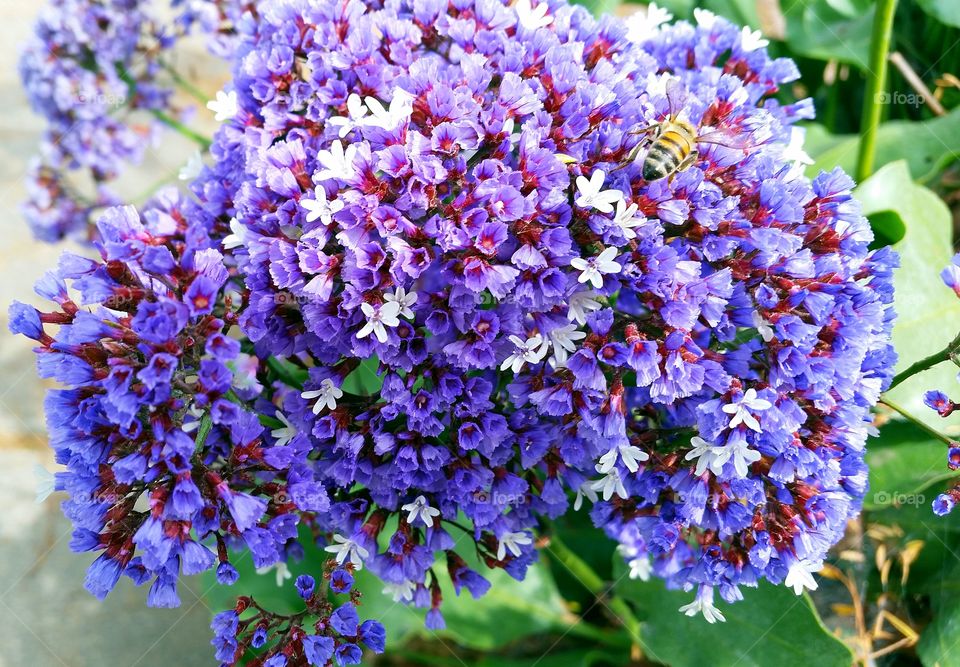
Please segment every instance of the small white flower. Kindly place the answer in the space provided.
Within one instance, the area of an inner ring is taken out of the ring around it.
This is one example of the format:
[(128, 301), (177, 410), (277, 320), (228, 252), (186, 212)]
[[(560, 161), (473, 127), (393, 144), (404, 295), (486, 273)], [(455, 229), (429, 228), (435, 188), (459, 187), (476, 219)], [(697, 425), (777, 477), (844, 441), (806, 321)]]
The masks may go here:
[(582, 506), (584, 497), (588, 498), (592, 503), (596, 503), (598, 500), (598, 496), (592, 486), (593, 482), (589, 480), (585, 480), (579, 487), (577, 491), (573, 507), (574, 511), (579, 511)]
[(340, 126), (339, 135), (341, 139), (345, 137), (354, 129), (362, 125), (368, 110), (364, 105), (359, 95), (352, 93), (347, 100), (347, 111), (348, 115), (345, 117), (338, 116), (332, 117), (328, 120), (329, 125)]
[(652, 572), (652, 565), (651, 560), (647, 557), (635, 557), (628, 561), (629, 572), (628, 577), (631, 579), (639, 579), (645, 582), (649, 580)]
[(405, 580), (398, 584), (387, 583), (381, 592), (392, 597), (393, 602), (408, 602), (412, 601), (417, 588), (416, 584), (408, 580)]
[(697, 465), (693, 475), (700, 477), (708, 468), (716, 474), (719, 474), (722, 469), (723, 461), (717, 462), (723, 449), (708, 442), (698, 436), (691, 438), (691, 443), (695, 448), (686, 454), (685, 460), (690, 460), (697, 459)]
[(361, 304), (361, 310), (368, 320), (357, 334), (357, 338), (364, 338), (373, 333), (381, 343), (385, 343), (389, 338), (385, 327), (395, 327), (399, 325), (398, 315), (400, 314), (401, 306), (397, 301), (387, 301), (378, 307), (366, 302)]
[(766, 342), (770, 342), (774, 337), (775, 333), (773, 328), (769, 322), (763, 318), (759, 311), (754, 311), (752, 315), (754, 325), (761, 337)]
[(285, 426), (271, 430), (271, 434), (276, 440), (275, 446), (286, 446), (298, 434), (298, 430), (279, 409), (275, 413), (276, 418)]
[(713, 605), (713, 587), (709, 586), (701, 585), (694, 601), (679, 608), (679, 611), (689, 616), (694, 616), (698, 613), (702, 613), (705, 619), (708, 623), (712, 624), (718, 621), (725, 622), (725, 616)]
[(745, 26), (741, 29), (741, 49), (745, 52), (751, 52), (769, 45), (769, 41), (763, 38), (762, 34), (759, 30), (755, 31)]
[(591, 488), (601, 494), (604, 501), (608, 501), (612, 498), (614, 494), (624, 499), (628, 499), (628, 494), (623, 484), (622, 479), (617, 469), (613, 468), (606, 473), (605, 476), (591, 483)]
[(415, 96), (403, 89), (398, 88), (393, 91), (393, 96), (388, 108), (384, 107), (381, 102), (372, 97), (366, 97), (366, 104), (371, 114), (366, 124), (380, 127), (387, 130), (391, 130), (409, 119), (412, 113)]
[(784, 581), (784, 585), (790, 588), (792, 587), (796, 595), (801, 595), (805, 589), (814, 590), (818, 589), (818, 584), (811, 574), (820, 571), (823, 567), (822, 561), (801, 560), (793, 562), (788, 569), (788, 573)]
[(500, 367), (501, 371), (510, 368), (513, 373), (518, 373), (527, 362), (533, 364), (538, 363), (543, 359), (547, 352), (549, 347), (549, 341), (545, 341), (540, 334), (536, 335), (526, 340), (524, 340), (515, 335), (510, 335), (509, 340), (514, 344), (515, 348), (514, 352), (503, 361)]
[(622, 461), (625, 467), (632, 473), (636, 473), (639, 467), (639, 463), (649, 459), (649, 455), (638, 447), (628, 444), (621, 444), (610, 450), (599, 459), (599, 463), (596, 470), (600, 473), (605, 474), (614, 469), (618, 459)]
[(646, 222), (645, 216), (637, 216), (638, 209), (638, 205), (634, 203), (627, 206), (625, 201), (621, 199), (617, 203), (617, 207), (614, 218), (614, 223), (619, 227), (625, 239), (630, 240), (634, 239), (638, 236), (634, 230)]
[(568, 302), (568, 312), (567, 317), (569, 321), (582, 325), (586, 324), (589, 313), (602, 309), (602, 305), (596, 300), (594, 293), (590, 290), (582, 290), (570, 295)]
[(814, 160), (804, 151), (803, 146), (805, 138), (805, 129), (800, 127), (792, 127), (789, 144), (782, 150), (782, 159), (786, 162), (793, 163), (794, 167), (801, 171), (801, 167), (814, 164)]
[(694, 474), (699, 477), (709, 468), (714, 475), (720, 475), (725, 464), (732, 460), (735, 469), (739, 478), (746, 478), (748, 471), (748, 466), (761, 458), (760, 452), (750, 448), (745, 439), (741, 438), (731, 438), (726, 445), (714, 445), (697, 436), (690, 441), (695, 448), (686, 454), (685, 460), (698, 459)]
[(652, 572), (652, 564), (650, 558), (645, 555), (641, 555), (638, 550), (634, 547), (621, 544), (617, 548), (618, 553), (625, 559), (630, 570), (628, 575), (630, 579), (639, 579), (642, 581), (648, 581)]
[(549, 332), (549, 336), (554, 352), (553, 357), (557, 366), (563, 366), (569, 357), (569, 353), (573, 352), (577, 349), (576, 341), (586, 338), (586, 333), (578, 330), (576, 324), (568, 324), (563, 326), (555, 328)]
[(191, 181), (201, 174), (204, 165), (201, 152), (197, 149), (190, 157), (185, 165), (179, 170), (178, 175), (179, 180), (184, 181)]
[(415, 317), (411, 307), (418, 302), (418, 295), (415, 291), (408, 292), (402, 287), (398, 287), (394, 293), (384, 293), (384, 301), (397, 303), (400, 309), (399, 315), (411, 320)]
[(336, 407), (336, 401), (342, 397), (343, 393), (341, 389), (335, 385), (331, 379), (325, 378), (321, 383), (319, 389), (301, 392), (301, 398), (308, 400), (318, 399), (312, 409), (314, 414), (319, 414), (325, 407), (333, 411)]
[(755, 388), (749, 388), (744, 394), (739, 401), (726, 405), (722, 407), (722, 411), (733, 416), (728, 427), (732, 429), (743, 423), (749, 428), (757, 432), (761, 432), (761, 428), (759, 422), (751, 411), (763, 411), (773, 406), (768, 400), (758, 398)]
[(303, 209), (307, 211), (305, 218), (306, 223), (312, 222), (318, 219), (325, 225), (330, 225), (332, 222), (332, 216), (344, 208), (344, 202), (339, 199), (328, 201), (325, 189), (322, 186), (315, 188), (314, 199), (301, 199), (300, 204)]
[(547, 15), (549, 8), (546, 2), (540, 2), (535, 7), (531, 4), (531, 0), (519, 0), (516, 5), (516, 10), (518, 14), (520, 24), (525, 28), (529, 30), (535, 30), (550, 25), (553, 21), (553, 17)]
[(36, 496), (35, 500), (36, 504), (42, 504), (56, 489), (55, 475), (39, 464), (34, 465), (34, 476), (36, 480)]
[(268, 574), (271, 570), (275, 570), (275, 579), (277, 587), (282, 587), (285, 581), (291, 579), (292, 575), (286, 563), (282, 561), (277, 562), (277, 563), (256, 569), (256, 573), (260, 575)]
[(342, 536), (338, 534), (334, 534), (333, 539), (336, 543), (325, 547), (325, 551), (334, 554), (338, 565), (342, 565), (346, 562), (350, 562), (355, 566), (357, 570), (361, 570), (363, 565), (363, 560), (369, 556), (369, 551), (353, 540)]
[(317, 160), (323, 168), (315, 175), (315, 179), (321, 181), (332, 179), (351, 180), (356, 174), (356, 170), (353, 164), (357, 151), (357, 146), (351, 143), (345, 150), (341, 141), (336, 139), (331, 145), (330, 149), (318, 151)]
[(753, 463), (761, 459), (761, 455), (758, 451), (751, 449), (745, 439), (741, 438), (731, 438), (723, 448), (729, 458), (733, 463), (738, 477), (742, 479), (747, 477), (748, 471), (748, 466)]
[(206, 107), (215, 113), (215, 121), (222, 122), (234, 118), (239, 111), (238, 100), (236, 91), (229, 91), (227, 94), (219, 90), (216, 94), (216, 99), (208, 102)]
[(694, 17), (696, 22), (699, 26), (708, 30), (714, 25), (717, 17), (714, 13), (708, 10), (700, 8), (696, 8), (694, 11)]
[(602, 213), (610, 213), (614, 211), (613, 204), (623, 199), (623, 193), (618, 190), (602, 190), (606, 175), (602, 170), (596, 169), (591, 175), (589, 180), (583, 176), (577, 176), (576, 183), (579, 195), (575, 201), (576, 205), (582, 208), (593, 208)]
[(184, 424), (181, 428), (184, 432), (189, 433), (198, 429), (205, 412), (206, 411), (193, 404), (188, 409), (185, 416), (188, 415), (193, 417), (195, 420)]
[(522, 553), (521, 546), (532, 544), (532, 538), (527, 532), (506, 532), (500, 537), (498, 547), (497, 556), (497, 560), (502, 561), (505, 557), (507, 550), (515, 557), (519, 557)]
[(660, 25), (672, 20), (673, 16), (667, 9), (659, 7), (654, 3), (650, 3), (645, 12), (641, 11), (634, 12), (625, 22), (627, 29), (627, 37), (631, 42), (638, 43), (645, 40), (656, 32)]
[(232, 233), (222, 239), (222, 244), (225, 249), (232, 249), (244, 246), (247, 240), (248, 228), (241, 223), (237, 218), (231, 218), (229, 225)]
[(412, 524), (416, 521), (418, 517), (422, 519), (423, 523), (428, 527), (432, 527), (434, 522), (434, 517), (440, 517), (440, 512), (438, 509), (431, 507), (424, 496), (420, 495), (411, 503), (406, 504), (401, 507), (403, 511), (408, 512), (407, 523)]
[(578, 257), (571, 260), (571, 266), (581, 272), (578, 280), (580, 284), (589, 282), (597, 289), (603, 288), (603, 275), (617, 273), (622, 270), (622, 266), (614, 260), (618, 253), (618, 249), (614, 247), (608, 247), (597, 256), (586, 259)]

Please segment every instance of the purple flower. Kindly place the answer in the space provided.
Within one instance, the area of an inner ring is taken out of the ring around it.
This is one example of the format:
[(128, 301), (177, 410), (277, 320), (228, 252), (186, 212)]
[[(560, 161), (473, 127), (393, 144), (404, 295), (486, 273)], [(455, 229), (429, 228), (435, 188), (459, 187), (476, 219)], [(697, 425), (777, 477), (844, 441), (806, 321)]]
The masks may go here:
[(955, 410), (956, 406), (947, 395), (940, 391), (934, 390), (929, 390), (924, 395), (924, 404), (928, 407), (934, 410), (942, 417), (947, 417)]
[(352, 575), (348, 571), (341, 569), (336, 569), (331, 575), (330, 586), (333, 591), (338, 594), (346, 594), (350, 592), (354, 582)]
[(939, 516), (945, 516), (951, 512), (955, 506), (956, 502), (952, 495), (953, 494), (939, 494), (934, 500), (932, 504), (932, 508), (935, 514)]
[(325, 667), (333, 655), (335, 646), (334, 641), (331, 637), (310, 635), (303, 639), (303, 646), (304, 654), (309, 664), (315, 667)]
[(359, 619), (356, 609), (351, 603), (347, 603), (334, 611), (330, 618), (331, 627), (345, 637), (353, 637), (357, 636)]
[(310, 598), (313, 595), (315, 587), (315, 581), (313, 577), (309, 575), (301, 575), (296, 578), (295, 585), (298, 593), (301, 598), (306, 599)]

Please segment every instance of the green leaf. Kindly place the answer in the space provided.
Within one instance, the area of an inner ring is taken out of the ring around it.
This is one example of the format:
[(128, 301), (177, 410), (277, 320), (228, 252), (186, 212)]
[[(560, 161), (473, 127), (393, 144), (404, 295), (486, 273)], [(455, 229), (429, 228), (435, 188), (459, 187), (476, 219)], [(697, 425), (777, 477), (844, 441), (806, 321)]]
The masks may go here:
[(916, 650), (921, 662), (926, 667), (960, 667), (960, 604), (956, 585), (960, 580), (960, 566), (955, 564), (951, 567), (943, 569), (939, 590), (931, 596), (931, 603), (934, 609), (934, 615), (932, 621), (923, 632)]
[[(960, 107), (945, 115), (925, 121), (891, 121), (883, 124), (878, 131), (876, 162), (878, 166), (902, 159), (908, 164), (910, 173), (914, 179), (922, 183), (929, 182), (960, 156)], [(839, 165), (849, 173), (853, 173), (856, 166), (859, 137), (855, 135), (829, 135), (820, 127), (813, 125), (808, 127), (807, 150), (816, 161), (808, 170), (808, 175), (814, 176), (822, 170), (827, 171)]]
[[(643, 582), (622, 577), (614, 590), (637, 606), (643, 625), (642, 635), (647, 655), (655, 661), (675, 667), (700, 667), (704, 665), (736, 665), (740, 667), (805, 667), (812, 664), (821, 667), (849, 667), (854, 660), (850, 650), (824, 627), (807, 595), (797, 596), (788, 588), (763, 582), (758, 589), (743, 588), (744, 600), (730, 606), (717, 597), (717, 605), (726, 617), (726, 623), (708, 624), (701, 616), (687, 617), (678, 611), (679, 607), (692, 601), (694, 592), (668, 591), (660, 579)], [(622, 572), (625, 565), (614, 565)]]
[[(901, 267), (895, 273), (895, 308), (898, 314), (893, 333), (893, 342), (899, 356), (897, 371), (944, 348), (960, 330), (960, 300), (941, 282), (939, 271), (950, 262), (952, 249), (952, 218), (946, 205), (930, 190), (911, 181), (905, 162), (899, 161), (885, 166), (857, 188), (855, 195), (861, 200), (866, 216), (878, 211), (895, 210), (905, 222), (906, 236), (894, 247), (900, 254)], [(934, 428), (943, 429), (945, 424), (960, 423), (954, 418), (944, 420), (922, 403), (923, 392), (932, 388), (941, 388), (949, 392), (956, 387), (957, 367), (949, 362), (945, 362), (904, 382), (889, 393), (891, 399), (912, 414)]]
[(621, 3), (621, 0), (573, 0), (573, 4), (577, 4), (586, 7), (595, 17), (605, 13), (614, 13), (617, 8)]
[(383, 378), (377, 374), (379, 366), (379, 360), (375, 355), (364, 360), (357, 368), (346, 377), (341, 388), (344, 392), (361, 396), (371, 396), (380, 392), (383, 384)]
[(935, 518), (929, 508), (930, 502), (938, 490), (930, 488), (941, 482), (956, 475), (947, 469), (945, 445), (916, 426), (904, 421), (895, 421), (887, 424), (881, 429), (879, 437), (871, 439), (866, 454), (870, 478), (870, 488), (864, 503), (866, 509), (883, 508), (892, 506), (911, 505), (925, 507), (931, 520)]
[(960, 4), (955, 0), (917, 0), (920, 7), (931, 16), (943, 23), (955, 27), (960, 27)]
[(795, 54), (822, 60), (834, 60), (855, 65), (864, 70), (868, 68), (868, 57), (874, 9), (871, 5), (865, 9), (860, 2), (829, 2), (825, 0), (784, 0), (782, 5), (787, 29), (786, 41)]
[(519, 583), (502, 570), (489, 571), (485, 567), (466, 558), (470, 565), (489, 579), (492, 585), (486, 595), (475, 601), (465, 589), (461, 596), (457, 597), (447, 577), (443, 577), (441, 586), (444, 598), (443, 613), (448, 627), (439, 634), (448, 636), (462, 646), (482, 650), (491, 650), (526, 636), (553, 630), (564, 630), (577, 620), (566, 608), (547, 567), (539, 563), (529, 567), (525, 580)]
[(599, 649), (581, 649), (577, 650), (550, 652), (540, 657), (511, 659), (498, 656), (485, 656), (476, 663), (476, 667), (530, 667), (534, 664), (538, 667), (594, 667), (600, 665), (623, 665), (623, 656), (609, 653)]
[(874, 245), (878, 247), (888, 245), (892, 245), (902, 240), (906, 233), (906, 225), (901, 215), (897, 211), (886, 209), (888, 210), (877, 211), (866, 216), (876, 237)]
[(496, 649), (524, 637), (552, 631), (563, 632), (578, 620), (565, 606), (547, 567), (540, 562), (531, 566), (524, 581), (519, 583), (502, 570), (490, 570), (469, 554), (461, 554), (470, 566), (488, 579), (492, 585), (486, 595), (474, 600), (466, 589), (457, 597), (444, 566), (436, 567), (443, 596), (442, 610), (447, 629), (436, 632), (426, 629), (423, 623), (425, 611), (393, 602), (392, 598), (381, 592), (385, 585), (372, 574), (362, 571), (356, 576), (357, 588), (364, 593), (361, 610), (364, 618), (378, 618), (387, 628), (388, 644), (396, 646), (412, 636), (450, 640), (464, 648), (486, 651)]

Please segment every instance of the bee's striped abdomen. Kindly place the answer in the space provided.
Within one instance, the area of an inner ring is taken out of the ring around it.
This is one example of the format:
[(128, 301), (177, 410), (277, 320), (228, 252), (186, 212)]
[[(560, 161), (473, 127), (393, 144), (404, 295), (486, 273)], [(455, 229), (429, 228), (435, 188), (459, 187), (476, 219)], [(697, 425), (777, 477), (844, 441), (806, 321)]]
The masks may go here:
[(668, 128), (655, 140), (648, 151), (643, 164), (642, 173), (645, 180), (651, 181), (666, 177), (674, 173), (687, 156), (692, 152), (693, 148), (692, 142), (685, 136), (683, 132)]

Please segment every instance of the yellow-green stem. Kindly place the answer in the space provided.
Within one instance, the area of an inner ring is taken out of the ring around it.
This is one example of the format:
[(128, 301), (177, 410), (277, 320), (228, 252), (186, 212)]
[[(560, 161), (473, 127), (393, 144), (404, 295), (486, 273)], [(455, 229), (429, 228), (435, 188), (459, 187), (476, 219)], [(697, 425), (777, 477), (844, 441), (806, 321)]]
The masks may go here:
[(893, 0), (877, 0), (871, 39), (866, 88), (861, 122), (859, 151), (856, 176), (858, 181), (863, 181), (873, 173), (876, 151), (877, 135), (880, 123), (886, 82), (893, 21), (897, 2)]

